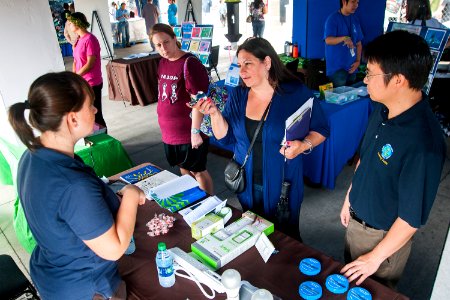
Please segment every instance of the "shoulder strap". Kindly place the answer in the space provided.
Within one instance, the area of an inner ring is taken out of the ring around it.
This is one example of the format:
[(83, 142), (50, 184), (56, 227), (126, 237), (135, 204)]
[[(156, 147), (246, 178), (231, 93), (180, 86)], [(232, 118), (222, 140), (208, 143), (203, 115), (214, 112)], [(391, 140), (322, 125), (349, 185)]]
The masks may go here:
[(266, 108), (266, 109), (261, 119), (258, 124), (258, 126), (255, 132), (252, 140), (246, 155), (243, 163), (241, 167), (242, 168), (244, 167), (247, 161), (250, 154), (252, 148), (256, 140), (258, 134), (267, 115), (272, 102), (271, 100), (270, 102)]

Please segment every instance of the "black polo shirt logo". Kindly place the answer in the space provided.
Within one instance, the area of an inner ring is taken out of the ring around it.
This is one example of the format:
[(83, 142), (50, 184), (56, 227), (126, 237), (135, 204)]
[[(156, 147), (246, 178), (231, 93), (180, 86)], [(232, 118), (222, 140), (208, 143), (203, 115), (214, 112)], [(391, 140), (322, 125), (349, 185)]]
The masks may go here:
[(378, 156), (381, 161), (386, 165), (388, 165), (388, 161), (387, 161), (392, 155), (394, 151), (393, 150), (392, 146), (390, 144), (386, 144), (382, 147), (381, 151), (381, 155), (379, 151), (378, 154)]

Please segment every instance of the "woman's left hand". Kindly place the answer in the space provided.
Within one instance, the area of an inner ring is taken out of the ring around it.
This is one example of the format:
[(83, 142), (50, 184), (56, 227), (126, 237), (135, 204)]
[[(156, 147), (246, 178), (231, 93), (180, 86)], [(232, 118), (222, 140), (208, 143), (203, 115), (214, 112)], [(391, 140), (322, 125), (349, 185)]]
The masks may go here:
[(200, 134), (192, 134), (191, 132), (191, 144), (193, 149), (198, 149), (203, 142), (203, 140)]
[(285, 145), (281, 147), (280, 151), (279, 152), (288, 159), (293, 159), (308, 149), (309, 149), (309, 145), (306, 143), (296, 140), (292, 141), (287, 141)]

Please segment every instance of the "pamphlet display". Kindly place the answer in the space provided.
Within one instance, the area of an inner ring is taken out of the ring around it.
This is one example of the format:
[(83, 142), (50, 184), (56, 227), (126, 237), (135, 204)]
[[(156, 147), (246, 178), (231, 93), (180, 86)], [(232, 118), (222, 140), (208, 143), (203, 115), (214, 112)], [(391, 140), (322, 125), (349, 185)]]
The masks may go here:
[(212, 39), (213, 35), (213, 25), (197, 25), (193, 22), (183, 22), (182, 25), (178, 25), (174, 27), (174, 32), (177, 38), (181, 45), (181, 50), (192, 53), (197, 56), (204, 66), (209, 67), (209, 56), (211, 52)]
[(449, 37), (450, 33), (450, 29), (435, 28), (423, 26), (404, 23), (390, 22), (388, 26), (387, 31), (388, 32), (396, 30), (403, 30), (419, 35), (425, 39), (430, 48), (431, 54), (433, 58), (433, 66), (428, 76), (428, 80), (423, 89), (423, 91), (427, 94), (429, 93), (431, 86), (433, 80), (446, 43)]

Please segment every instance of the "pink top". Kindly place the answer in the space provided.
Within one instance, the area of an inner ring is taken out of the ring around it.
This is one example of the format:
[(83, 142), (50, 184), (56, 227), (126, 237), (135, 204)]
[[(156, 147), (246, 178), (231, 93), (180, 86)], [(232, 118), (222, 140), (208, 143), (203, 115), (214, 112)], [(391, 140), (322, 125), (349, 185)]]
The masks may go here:
[(89, 84), (91, 86), (97, 86), (103, 82), (102, 78), (101, 67), (100, 45), (96, 37), (90, 33), (86, 33), (83, 37), (80, 37), (74, 45), (73, 54), (74, 59), (75, 63), (75, 67), (76, 71), (80, 70), (87, 62), (88, 56), (95, 56), (96, 58), (93, 67), (87, 72), (82, 76)]
[[(208, 74), (205, 68), (197, 58), (191, 54), (186, 54), (174, 62), (164, 58), (161, 58), (158, 69), (158, 107), (157, 105), (158, 120), (162, 135), (162, 139), (164, 143), (172, 145), (191, 144), (191, 127), (192, 121), (190, 117), (191, 109), (185, 105), (190, 101), (190, 94), (196, 95), (200, 91), (207, 93), (209, 84)], [(184, 67), (186, 59), (191, 56)], [(184, 68), (186, 72), (184, 75)]]

